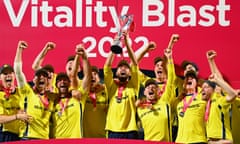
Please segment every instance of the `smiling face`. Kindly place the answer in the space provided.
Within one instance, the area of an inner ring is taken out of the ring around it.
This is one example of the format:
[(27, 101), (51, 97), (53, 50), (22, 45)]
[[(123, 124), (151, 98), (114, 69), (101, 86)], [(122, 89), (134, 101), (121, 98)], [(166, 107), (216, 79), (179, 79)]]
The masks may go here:
[(0, 74), (0, 78), (2, 82), (3, 87), (8, 88), (12, 87), (13, 85), (14, 87), (14, 82), (15, 76), (14, 72), (10, 71), (5, 71), (5, 72)]
[(116, 75), (121, 82), (123, 82), (127, 81), (131, 74), (129, 67), (126, 65), (122, 65), (118, 67), (116, 73)]
[(92, 87), (96, 86), (100, 81), (100, 78), (98, 73), (94, 71), (92, 71), (92, 75), (91, 84)]
[(166, 70), (164, 66), (164, 62), (162, 61), (160, 61), (156, 63), (154, 68), (154, 72), (157, 79), (161, 79), (166, 77)]
[(184, 70), (184, 76), (188, 73), (186, 72), (193, 71), (196, 73), (197, 76), (198, 72), (197, 69), (191, 64), (187, 64)]
[[(68, 76), (72, 75), (70, 74), (72, 73), (74, 60), (70, 60), (66, 63), (65, 70)], [(79, 66), (78, 68), (78, 72), (80, 72), (81, 71), (81, 67)]]
[(69, 61), (66, 63), (66, 65), (65, 69), (68, 76), (69, 76), (72, 71), (73, 67), (72, 69), (73, 64), (73, 60)]
[(189, 76), (185, 78), (183, 86), (187, 93), (188, 94), (190, 94), (196, 92), (197, 88), (197, 79), (195, 77)]
[(214, 91), (214, 88), (209, 85), (208, 83), (204, 82), (202, 85), (202, 91), (201, 92), (202, 96), (202, 100), (208, 100), (210, 98)]
[(63, 77), (59, 78), (56, 82), (56, 85), (60, 94), (67, 94), (68, 92), (68, 90), (70, 86), (70, 82), (69, 78), (65, 77)]
[(33, 81), (35, 86), (38, 90), (39, 91), (43, 91), (47, 88), (48, 84), (48, 74), (47, 76), (44, 74), (40, 74), (35, 76)]
[(148, 101), (153, 101), (157, 99), (158, 87), (156, 84), (149, 84), (149, 85), (145, 87), (144, 91), (144, 95), (145, 95)]

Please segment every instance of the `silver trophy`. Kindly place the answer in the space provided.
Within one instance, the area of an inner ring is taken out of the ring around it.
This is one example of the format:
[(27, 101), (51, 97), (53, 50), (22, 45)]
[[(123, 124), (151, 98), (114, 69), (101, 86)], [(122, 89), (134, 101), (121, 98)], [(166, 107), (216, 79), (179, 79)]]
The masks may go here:
[(119, 19), (122, 26), (118, 32), (118, 36), (117, 34), (118, 39), (116, 40), (114, 40), (114, 42), (112, 46), (111, 47), (111, 51), (116, 54), (121, 54), (122, 52), (122, 46), (121, 48), (120, 44), (122, 37), (123, 30), (124, 31), (134, 31), (134, 28), (133, 15), (124, 15), (119, 18)]

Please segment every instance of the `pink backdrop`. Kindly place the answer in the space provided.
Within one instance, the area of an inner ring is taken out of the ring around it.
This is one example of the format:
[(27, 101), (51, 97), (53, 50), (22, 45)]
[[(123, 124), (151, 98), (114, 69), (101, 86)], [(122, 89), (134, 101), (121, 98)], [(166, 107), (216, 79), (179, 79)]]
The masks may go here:
[(100, 0), (96, 1), (90, 0), (67, 0), (63, 1), (25, 0), (2, 0), (0, 3), (0, 35), (1, 51), (0, 55), (1, 59), (0, 63), (1, 65), (6, 63), (13, 64), (16, 47), (19, 40), (24, 40), (28, 42), (29, 47), (23, 53), (24, 69), (28, 79), (31, 80), (33, 75), (33, 71), (31, 67), (33, 60), (48, 41), (56, 42), (57, 46), (54, 50), (49, 52), (45, 59), (44, 64), (48, 63), (53, 64), (57, 72), (64, 71), (65, 69), (66, 58), (70, 55), (74, 54), (75, 45), (82, 42), (86, 44), (91, 63), (102, 68), (111, 42), (116, 30), (116, 15), (120, 15), (121, 12), (126, 13), (133, 14), (136, 25), (136, 31), (130, 34), (134, 50), (137, 51), (147, 44), (148, 40), (157, 42), (157, 49), (142, 60), (140, 64), (140, 68), (145, 69), (153, 69), (153, 58), (163, 54), (163, 50), (167, 45), (170, 38), (171, 34), (176, 33), (180, 34), (180, 40), (174, 47), (174, 55), (175, 63), (179, 64), (186, 59), (196, 62), (200, 68), (200, 75), (205, 78), (210, 74), (209, 68), (205, 54), (207, 50), (213, 49), (217, 51), (218, 55), (216, 61), (221, 71), (228, 79), (235, 88), (240, 88), (239, 63), (237, 59), (239, 55), (238, 38), (240, 22), (239, 18), (240, 8), (240, 2), (236, 0), (206, 0), (202, 1), (190, 0), (125, 0)]

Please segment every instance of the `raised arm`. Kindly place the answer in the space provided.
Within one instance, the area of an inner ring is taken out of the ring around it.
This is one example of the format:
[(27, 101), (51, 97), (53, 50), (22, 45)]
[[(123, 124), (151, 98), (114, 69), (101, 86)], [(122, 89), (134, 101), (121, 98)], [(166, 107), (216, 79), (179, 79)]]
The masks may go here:
[[(111, 50), (108, 54), (108, 56), (106, 60), (104, 65), (110, 67), (111, 67), (114, 59), (115, 55)], [(117, 41), (119, 40), (119, 36), (117, 34), (114, 39), (114, 41)], [(116, 42), (112, 42), (114, 43)]]
[(14, 70), (16, 75), (16, 79), (19, 87), (23, 87), (27, 82), (24, 74), (22, 70), (22, 53), (25, 48), (27, 48), (28, 45), (27, 44), (25, 41), (19, 41), (18, 44), (15, 57), (14, 62)]
[(216, 74), (217, 76), (218, 77), (223, 79), (222, 75), (217, 66), (215, 62), (215, 58), (217, 55), (216, 51), (212, 50), (208, 50), (210, 51), (207, 51), (206, 55), (207, 57), (211, 72), (212, 73)]
[(210, 76), (210, 80), (212, 80), (217, 83), (220, 87), (224, 89), (227, 94), (226, 99), (226, 101), (230, 102), (233, 101), (238, 94), (238, 92), (234, 89), (223, 79), (219, 77), (218, 76), (217, 74), (213, 74)]
[(173, 79), (175, 72), (173, 60), (172, 53), (172, 49), (168, 49), (168, 48), (164, 50), (164, 54), (167, 59), (167, 76), (168, 82), (171, 82), (172, 84), (173, 80)]
[(42, 64), (45, 57), (48, 52), (49, 51), (55, 48), (56, 44), (55, 46), (55, 43), (51, 42), (47, 42), (43, 49), (41, 51), (35, 59), (32, 65), (32, 69), (36, 71), (36, 70), (40, 69)]
[(170, 49), (172, 49), (174, 44), (179, 40), (179, 35), (177, 34), (172, 34), (172, 35), (167, 48)]
[(129, 34), (128, 33), (124, 31), (123, 33), (124, 39), (125, 44), (128, 52), (129, 58), (130, 58), (133, 65), (137, 66), (138, 64), (137, 59), (132, 48), (129, 43)]
[(169, 82), (173, 83), (174, 79), (175, 81), (176, 76), (175, 72), (174, 63), (172, 55), (172, 50), (174, 45), (179, 39), (179, 35), (177, 34), (172, 34), (172, 35), (169, 42), (168, 47), (164, 50), (164, 54), (167, 59), (168, 76), (168, 78)]
[(152, 41), (150, 41), (148, 45), (141, 51), (138, 53), (136, 53), (136, 57), (138, 64), (142, 58), (143, 58), (145, 54), (156, 49), (156, 43)]
[(82, 57), (83, 71), (84, 76), (83, 78), (82, 85), (83, 89), (87, 92), (90, 90), (91, 76), (91, 70), (89, 61), (87, 55), (86, 51), (83, 45), (78, 45), (80, 46), (76, 48), (79, 50), (77, 50), (79, 55)]
[(72, 67), (72, 70), (69, 76), (71, 81), (71, 86), (75, 89), (77, 89), (79, 86), (80, 85), (79, 82), (78, 72), (80, 64), (80, 48), (84, 45), (78, 44), (80, 45), (77, 45), (75, 49), (75, 54), (76, 52)]

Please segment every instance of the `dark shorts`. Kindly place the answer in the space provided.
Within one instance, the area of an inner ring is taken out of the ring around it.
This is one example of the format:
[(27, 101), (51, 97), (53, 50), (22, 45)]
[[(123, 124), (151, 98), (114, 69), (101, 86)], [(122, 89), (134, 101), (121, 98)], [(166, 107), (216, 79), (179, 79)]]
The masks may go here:
[(0, 130), (0, 142), (4, 142), (3, 134)]
[(137, 131), (123, 132), (118, 132), (108, 131), (108, 138), (111, 139), (138, 139), (138, 132)]
[(41, 140), (37, 138), (32, 138), (22, 137), (21, 140), (22, 141), (35, 140)]
[(19, 141), (20, 139), (18, 135), (19, 134), (17, 134), (10, 132), (2, 132), (2, 138), (3, 142), (15, 141)]

